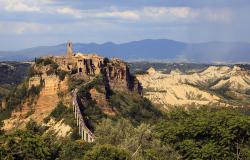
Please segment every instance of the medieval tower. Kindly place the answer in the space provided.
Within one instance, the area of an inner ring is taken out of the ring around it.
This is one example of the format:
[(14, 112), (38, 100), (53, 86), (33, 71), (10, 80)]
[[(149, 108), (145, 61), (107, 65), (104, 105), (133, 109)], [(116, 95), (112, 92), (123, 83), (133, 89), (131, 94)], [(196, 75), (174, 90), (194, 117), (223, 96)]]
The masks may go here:
[(66, 55), (69, 62), (71, 62), (73, 53), (73, 48), (72, 50), (73, 47), (72, 42), (68, 42), (67, 45), (67, 54)]

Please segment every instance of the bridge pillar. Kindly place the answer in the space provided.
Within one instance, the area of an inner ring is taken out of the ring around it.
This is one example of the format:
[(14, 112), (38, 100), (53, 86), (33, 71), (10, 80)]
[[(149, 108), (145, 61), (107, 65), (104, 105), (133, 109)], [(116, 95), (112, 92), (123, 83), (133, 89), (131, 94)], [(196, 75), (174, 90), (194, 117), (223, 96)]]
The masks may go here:
[(82, 128), (81, 133), (81, 139), (84, 140), (84, 130), (82, 126), (81, 130)]
[(86, 136), (86, 142), (88, 142), (89, 136), (87, 131)]
[(90, 139), (92, 139), (90, 135), (88, 135), (88, 142), (92, 142), (92, 140)]
[(87, 141), (87, 132), (84, 131), (84, 141), (88, 142)]
[(78, 127), (78, 114), (76, 112), (76, 117), (77, 125)]
[(77, 116), (77, 107), (75, 105), (75, 119)]
[(79, 135), (81, 135), (81, 123), (79, 123)]

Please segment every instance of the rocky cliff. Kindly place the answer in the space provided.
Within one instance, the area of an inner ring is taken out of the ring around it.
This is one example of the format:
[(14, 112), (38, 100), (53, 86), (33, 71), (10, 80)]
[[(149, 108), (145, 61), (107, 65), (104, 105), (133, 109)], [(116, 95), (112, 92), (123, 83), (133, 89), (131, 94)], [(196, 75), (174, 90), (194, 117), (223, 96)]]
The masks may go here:
[[(93, 88), (89, 91), (94, 101), (100, 106), (103, 113), (109, 115), (115, 115), (115, 112), (110, 107), (107, 98), (108, 92), (123, 92), (136, 94), (140, 97), (142, 89), (140, 84), (136, 78), (130, 74), (128, 64), (118, 59), (105, 59), (96, 55), (87, 55), (78, 53), (75, 55), (64, 57), (65, 56), (57, 57), (45, 57), (36, 59), (34, 64), (31, 68), (25, 85), (27, 86), (27, 93), (34, 91), (39, 91), (33, 96), (28, 95), (22, 102), (17, 109), (13, 111), (10, 118), (4, 121), (4, 130), (10, 130), (14, 128), (20, 128), (24, 127), (26, 123), (32, 119), (40, 123), (53, 111), (59, 102), (62, 102), (68, 106), (70, 106), (72, 101), (71, 92), (69, 86), (73, 83), (72, 80), (86, 82), (91, 81), (97, 77), (103, 77), (102, 82), (105, 87), (105, 94), (101, 93)], [(73, 86), (74, 88), (82, 86), (79, 84)]]
[[(68, 77), (66, 77), (62, 80), (60, 80), (59, 76), (55, 75), (48, 75), (41, 70), (40, 70), (42, 74), (40, 75), (36, 75), (32, 77), (30, 77), (27, 84), (27, 96), (19, 106), (14, 109), (12, 113), (10, 118), (4, 121), (4, 129), (6, 130), (10, 130), (14, 128), (21, 128), (25, 127), (26, 123), (32, 119), (39, 123), (43, 122), (44, 118), (46, 118), (57, 105), (59, 101), (63, 101), (67, 104), (70, 104), (70, 95), (68, 91)], [(33, 90), (37, 90), (40, 91), (36, 94), (28, 94)]]
[(131, 74), (128, 67), (127, 63), (124, 62), (118, 59), (112, 59), (111, 61), (107, 61), (109, 62), (103, 66), (101, 70), (102, 73), (106, 79), (108, 84), (113, 90), (124, 91), (133, 91), (139, 94), (141, 94), (142, 88), (138, 80), (133, 76)]

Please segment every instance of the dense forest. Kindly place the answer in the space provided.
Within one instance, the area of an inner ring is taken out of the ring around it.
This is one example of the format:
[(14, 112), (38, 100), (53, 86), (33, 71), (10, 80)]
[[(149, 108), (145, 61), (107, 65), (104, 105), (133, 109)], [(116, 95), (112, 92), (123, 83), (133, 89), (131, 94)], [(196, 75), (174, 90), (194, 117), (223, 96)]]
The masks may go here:
[[(152, 160), (179, 159), (244, 159), (246, 160), (250, 158), (250, 118), (249, 116), (250, 110), (236, 109), (229, 109), (208, 108), (204, 107), (199, 109), (191, 109), (187, 111), (180, 109), (175, 109), (164, 115), (163, 119), (153, 124), (147, 123), (133, 124), (130, 120), (122, 118), (114, 121), (109, 119), (104, 118), (96, 128), (95, 133), (98, 139), (93, 143), (86, 143), (74, 136), (64, 139), (57, 138), (52, 132), (46, 133), (44, 127), (37, 124), (32, 120), (28, 123), (25, 131), (18, 130), (12, 133), (5, 134), (1, 131), (0, 145), (0, 155), (1, 159), (89, 159), (115, 159), (119, 160), (132, 159), (148, 159)], [(61, 114), (63, 109), (58, 112), (52, 112), (52, 116), (56, 116)]]

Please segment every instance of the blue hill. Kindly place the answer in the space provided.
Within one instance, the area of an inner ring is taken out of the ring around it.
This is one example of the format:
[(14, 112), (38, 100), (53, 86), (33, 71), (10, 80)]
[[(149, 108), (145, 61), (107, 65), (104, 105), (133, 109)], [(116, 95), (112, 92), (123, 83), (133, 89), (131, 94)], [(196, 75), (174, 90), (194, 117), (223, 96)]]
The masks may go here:
[[(85, 53), (96, 53), (106, 57), (116, 57), (121, 58), (127, 60), (156, 60), (177, 61), (206, 62), (250, 62), (250, 43), (240, 42), (217, 42), (195, 43), (187, 43), (165, 39), (159, 39), (155, 40), (149, 39), (144, 40), (128, 42), (128, 43), (117, 44), (110, 42), (105, 43), (101, 44), (93, 43), (75, 43), (73, 46), (75, 52), (78, 51)], [(43, 46), (25, 49), (17, 51), (0, 51), (0, 60), (29, 60), (38, 57), (46, 55), (60, 55), (65, 54), (66, 46), (65, 48), (66, 43), (54, 46)]]

